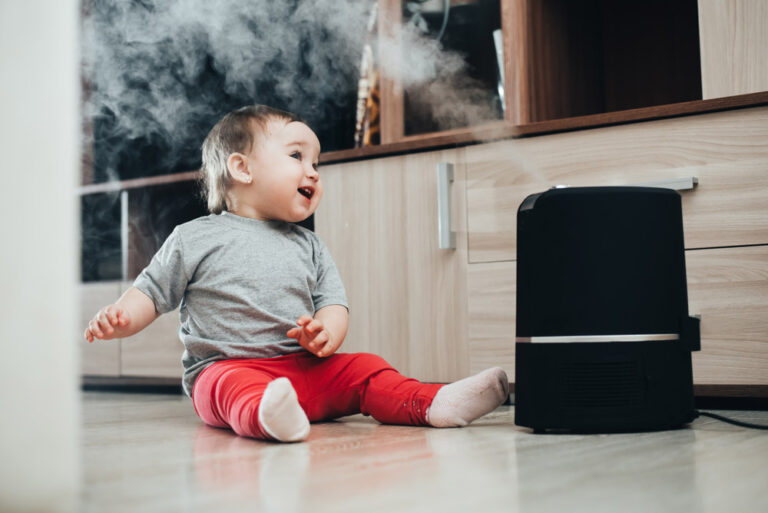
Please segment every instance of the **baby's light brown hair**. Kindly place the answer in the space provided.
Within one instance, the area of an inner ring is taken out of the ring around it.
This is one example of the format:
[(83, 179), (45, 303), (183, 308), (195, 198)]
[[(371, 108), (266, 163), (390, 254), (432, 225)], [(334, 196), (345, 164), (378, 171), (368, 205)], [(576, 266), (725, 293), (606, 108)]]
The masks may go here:
[(250, 105), (233, 111), (225, 115), (209, 132), (202, 145), (202, 159), (201, 180), (202, 190), (207, 202), (208, 209), (211, 213), (218, 214), (227, 209), (227, 193), (232, 184), (227, 165), (227, 160), (232, 153), (249, 153), (255, 145), (259, 143), (258, 138), (264, 134), (270, 121), (283, 120), (288, 123), (295, 121), (306, 123), (300, 117), (289, 112), (262, 105)]

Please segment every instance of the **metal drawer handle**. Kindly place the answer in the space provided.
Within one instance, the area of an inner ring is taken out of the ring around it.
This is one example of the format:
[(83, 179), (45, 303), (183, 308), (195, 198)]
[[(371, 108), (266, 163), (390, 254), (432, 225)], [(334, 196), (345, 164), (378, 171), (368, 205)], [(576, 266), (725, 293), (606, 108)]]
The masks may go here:
[(456, 249), (456, 232), (451, 230), (451, 201), (450, 186), (454, 179), (454, 165), (451, 163), (438, 163), (437, 168), (438, 202), (438, 243), (440, 249)]
[(694, 189), (698, 184), (698, 177), (684, 177), (673, 179), (649, 182), (637, 184), (637, 186), (654, 187), (666, 188), (681, 191)]

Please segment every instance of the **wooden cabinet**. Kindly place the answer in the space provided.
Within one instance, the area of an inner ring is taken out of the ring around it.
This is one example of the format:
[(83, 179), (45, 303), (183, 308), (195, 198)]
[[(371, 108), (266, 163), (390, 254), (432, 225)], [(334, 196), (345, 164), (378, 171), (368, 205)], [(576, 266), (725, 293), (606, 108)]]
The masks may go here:
[[(469, 340), (471, 369), (475, 371), (494, 363), (501, 365), (513, 376), (515, 303), (516, 209), (524, 197), (561, 183), (574, 186), (631, 185), (697, 176), (698, 186), (682, 192), (690, 314), (701, 314), (702, 351), (694, 354), (694, 372), (696, 385), (736, 385), (763, 386), (768, 385), (768, 257), (768, 107), (755, 108), (493, 143), (466, 148), (469, 274), (468, 278)], [(768, 395), (768, 388), (752, 389), (752, 393)]]
[[(503, 35), (504, 121), (509, 125), (523, 127), (547, 121), (625, 112), (628, 120), (655, 117), (655, 107), (768, 91), (768, 30), (768, 7), (763, 0), (694, 0), (626, 2), (599, 0), (588, 2), (570, 2), (562, 0), (501, 0), (497, 3), (476, 0), (468, 2), (450, 2), (495, 13), (492, 21), (475, 27), (478, 40), (491, 41), (487, 34), (499, 27)], [(380, 26), (382, 142), (412, 141), (420, 132), (407, 132), (402, 129), (409, 120), (409, 111), (402, 106), (409, 89), (402, 85), (404, 72), (400, 68), (411, 63), (399, 24), (408, 23), (402, 0), (379, 0), (379, 11), (384, 14)], [(471, 70), (483, 64), (494, 51), (492, 43), (486, 43), (487, 51), (467, 60), (466, 70)], [(450, 95), (468, 101), (458, 86)], [(601, 118), (583, 120), (584, 124), (601, 123)], [(437, 53), (433, 59), (449, 59), (448, 54)], [(627, 111), (651, 108), (644, 113)], [(439, 63), (424, 63), (439, 69)], [(450, 45), (441, 49), (450, 52)]]
[[(364, 351), (379, 354), (402, 373), (425, 381), (446, 382), (466, 376), (468, 369), (468, 353), (466, 333), (466, 243), (463, 150), (448, 150), (325, 166), (321, 170), (324, 187), (324, 197), (316, 215), (316, 231), (330, 249), (345, 283), (351, 307), (349, 332), (343, 347), (344, 352)], [(454, 163), (455, 179), (451, 191), (453, 228), (457, 233), (455, 250), (438, 249), (437, 165), (442, 162)]]
[[(404, 373), (426, 381), (448, 382), (493, 365), (502, 365), (514, 380), (516, 211), (525, 196), (558, 185), (629, 185), (696, 177), (699, 185), (682, 193), (691, 313), (702, 313), (703, 352), (694, 355), (696, 384), (766, 386), (766, 291), (768, 283), (763, 265), (768, 238), (768, 49), (768, 9), (762, 0), (693, 0), (620, 3), (600, 0), (579, 6), (562, 0), (499, 0), (499, 24), (503, 32), (506, 110), (503, 122), (428, 134), (408, 133), (403, 84), (384, 72), (381, 85), (381, 129), (384, 146), (327, 153), (321, 157), (325, 196), (315, 218), (315, 229), (331, 250), (345, 282), (351, 306), (351, 326), (343, 350), (379, 353)], [(133, 279), (175, 224), (204, 213), (192, 200), (173, 210), (165, 206), (178, 197), (191, 198), (198, 172), (189, 173), (83, 186), (85, 220), (94, 218), (91, 234), (103, 245), (107, 232), (110, 250), (90, 279)], [(80, 342), (84, 374), (101, 376), (181, 377), (177, 312), (159, 319), (146, 331), (129, 340), (95, 344)], [(437, 248), (437, 164), (453, 162), (456, 176), (451, 191), (456, 250)], [(97, 309), (117, 298), (126, 285), (113, 280), (81, 286), (82, 328)], [(401, 19), (402, 0), (380, 0), (380, 34), (386, 46), (400, 38), (398, 29), (385, 24)], [(430, 146), (463, 144), (500, 138), (504, 140), (424, 153), (407, 153)], [(395, 54), (382, 55), (382, 66), (398, 66), (398, 52), (409, 50), (395, 45)], [(401, 155), (354, 161), (388, 153)], [(700, 114), (725, 107), (733, 110)]]
[[(327, 197), (318, 213), (317, 230), (334, 254), (350, 294), (352, 322), (346, 350), (371, 351), (385, 356), (405, 372), (424, 380), (446, 381), (499, 364), (514, 382), (515, 293), (517, 207), (527, 195), (561, 184), (585, 186), (661, 183), (695, 176), (698, 185), (682, 192), (690, 313), (702, 315), (702, 351), (693, 355), (696, 385), (749, 386), (752, 393), (765, 395), (768, 382), (768, 274), (765, 269), (768, 227), (768, 107), (754, 108), (489, 143), (454, 150), (327, 166), (323, 170)], [(457, 252), (436, 251), (435, 164), (443, 160), (456, 162), (458, 171), (453, 193), (466, 196), (455, 200), (458, 230)], [(444, 290), (462, 291), (459, 275), (466, 278), (466, 309)], [(458, 333), (466, 325), (467, 340), (439, 336), (440, 331)], [(438, 363), (448, 352), (466, 362)], [(441, 272), (451, 285), (439, 289)], [(442, 372), (439, 366), (456, 368), (456, 374)], [(413, 359), (418, 352), (435, 362)]]
[(97, 340), (92, 343), (85, 341), (82, 334), (89, 321), (99, 309), (114, 302), (131, 286), (133, 282), (110, 281), (80, 284), (80, 327), (81, 331), (78, 335), (81, 360), (81, 372), (84, 376), (104, 378), (163, 378), (180, 379), (183, 371), (181, 361), (184, 348), (178, 337), (179, 321), (179, 309), (163, 315), (144, 330), (130, 338), (105, 341)]

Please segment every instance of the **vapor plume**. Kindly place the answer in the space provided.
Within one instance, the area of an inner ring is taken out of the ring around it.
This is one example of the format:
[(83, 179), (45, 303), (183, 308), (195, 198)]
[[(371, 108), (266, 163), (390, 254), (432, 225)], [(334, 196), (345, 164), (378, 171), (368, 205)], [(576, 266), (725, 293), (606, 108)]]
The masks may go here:
[[(243, 0), (93, 0), (85, 6), (83, 48), (85, 81), (87, 85), (85, 116), (95, 124), (96, 164), (102, 169), (101, 180), (124, 177), (128, 153), (144, 153), (144, 159), (137, 164), (176, 172), (195, 165), (200, 143), (208, 129), (226, 112), (247, 103), (265, 103), (298, 113), (319, 130), (333, 136), (342, 118), (350, 128), (354, 121), (354, 98), (366, 26), (373, 2), (356, 0), (295, 0), (291, 1)], [(462, 78), (463, 56), (442, 50), (441, 45), (410, 26), (403, 30), (402, 67), (382, 71), (412, 88), (419, 101), (440, 124), (472, 123), (476, 119), (487, 119), (492, 115), (473, 81)], [(382, 39), (383, 52), (392, 44)], [(121, 151), (124, 144), (129, 144), (131, 152)], [(151, 169), (138, 172), (153, 174)]]

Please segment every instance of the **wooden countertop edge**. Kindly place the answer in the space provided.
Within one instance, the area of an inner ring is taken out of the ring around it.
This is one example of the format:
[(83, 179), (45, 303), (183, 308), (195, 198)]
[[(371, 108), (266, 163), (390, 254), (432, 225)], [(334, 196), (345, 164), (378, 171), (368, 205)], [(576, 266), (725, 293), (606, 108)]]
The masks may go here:
[[(489, 142), (505, 139), (549, 134), (559, 132), (595, 128), (614, 125), (727, 110), (768, 105), (768, 91), (741, 95), (620, 111), (538, 122), (522, 125), (512, 125), (504, 121), (498, 121), (472, 127), (406, 137), (399, 142), (369, 147), (325, 152), (320, 155), (321, 164), (337, 163), (433, 150), (442, 148)], [(200, 170), (173, 174), (80, 186), (77, 190), (78, 195), (121, 191), (130, 189), (199, 179)]]

